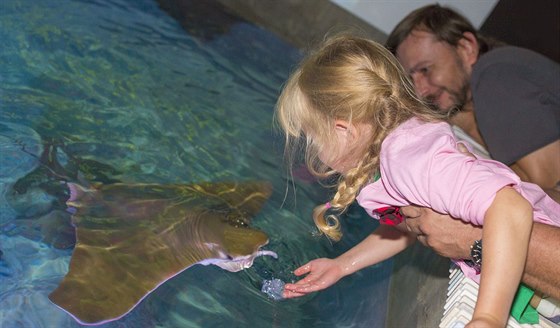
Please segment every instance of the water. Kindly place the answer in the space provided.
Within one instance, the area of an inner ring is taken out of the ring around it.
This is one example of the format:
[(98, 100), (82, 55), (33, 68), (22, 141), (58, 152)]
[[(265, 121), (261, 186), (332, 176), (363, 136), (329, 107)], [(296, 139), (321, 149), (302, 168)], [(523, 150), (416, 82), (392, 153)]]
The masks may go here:
[(353, 208), (345, 219), (345, 239), (334, 245), (317, 235), (310, 216), (313, 206), (327, 198), (327, 191), (308, 179), (296, 178), (292, 187), (282, 163), (282, 140), (274, 131), (272, 125), (273, 107), (281, 86), (301, 54), (269, 32), (225, 13), (205, 10), (202, 1), (185, 8), (189, 18), (180, 23), (165, 12), (153, 0), (2, 0), (0, 7), (0, 225), (0, 327), (79, 327), (75, 321), (49, 301), (47, 296), (58, 284), (67, 271), (74, 241), (73, 229), (65, 224), (69, 216), (63, 205), (69, 194), (61, 181), (80, 179), (102, 183), (125, 182), (180, 183), (260, 179), (270, 181), (274, 187), (274, 193), (252, 224), (269, 235), (270, 243), (265, 247), (278, 253), (279, 260), (262, 256), (247, 270), (233, 274), (214, 266), (194, 266), (162, 285), (126, 317), (101, 327), (378, 327), (384, 326), (390, 262), (375, 266), (345, 278), (328, 290), (295, 300), (274, 300), (260, 290), (264, 281), (271, 280), (294, 281), (292, 270), (312, 258), (337, 256), (367, 235), (375, 226), (358, 208)]

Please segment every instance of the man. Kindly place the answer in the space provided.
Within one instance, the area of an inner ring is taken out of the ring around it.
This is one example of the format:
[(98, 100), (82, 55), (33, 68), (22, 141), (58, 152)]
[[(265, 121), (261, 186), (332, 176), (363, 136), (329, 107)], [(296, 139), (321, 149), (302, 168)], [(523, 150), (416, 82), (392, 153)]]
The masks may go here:
[(418, 94), (439, 110), (448, 113), (452, 124), (457, 125), (473, 139), (486, 147), (493, 158), (510, 166), (523, 180), (535, 183), (554, 196), (559, 191), (554, 189), (560, 181), (560, 65), (545, 57), (529, 50), (510, 46), (503, 46), (480, 35), (465, 18), (449, 9), (436, 5), (431, 5), (416, 10), (399, 23), (387, 39), (387, 46), (397, 57), (412, 79)]
[[(413, 81), (417, 94), (438, 110), (448, 113), (451, 123), (459, 127), (471, 138), (486, 147), (492, 157), (510, 166), (523, 180), (539, 184), (552, 198), (560, 202), (558, 183), (560, 179), (560, 66), (543, 56), (525, 49), (507, 46), (482, 37), (467, 20), (452, 10), (436, 5), (431, 5), (416, 10), (403, 19), (389, 36), (386, 45), (397, 57)], [(481, 229), (438, 214), (428, 209), (408, 207), (403, 210), (404, 214), (413, 219), (407, 220), (410, 229), (419, 234), (419, 240), (443, 256), (454, 258), (470, 258), (470, 246), (482, 236)], [(526, 268), (523, 278), (525, 283), (537, 290), (560, 297), (560, 228), (534, 224)], [(457, 240), (459, 235), (459, 244), (445, 241)]]

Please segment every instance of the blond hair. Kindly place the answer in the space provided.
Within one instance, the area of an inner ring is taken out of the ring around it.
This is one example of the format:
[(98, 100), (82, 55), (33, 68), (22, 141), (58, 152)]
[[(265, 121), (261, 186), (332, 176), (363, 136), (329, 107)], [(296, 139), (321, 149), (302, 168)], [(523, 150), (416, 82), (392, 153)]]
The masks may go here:
[[(292, 74), (286, 83), (277, 103), (275, 116), (286, 135), (286, 151), (298, 149), (298, 141), (304, 141), (306, 163), (312, 173), (320, 177), (330, 177), (337, 173), (330, 170), (318, 159), (318, 155), (333, 137), (335, 120), (344, 120), (355, 124), (362, 123), (369, 124), (373, 130), (367, 147), (358, 154), (358, 165), (339, 178), (337, 191), (329, 205), (341, 214), (354, 201), (361, 188), (379, 171), (379, 156), (382, 142), (389, 133), (400, 124), (414, 116), (427, 121), (441, 120), (445, 117), (430, 109), (416, 96), (412, 85), (403, 69), (394, 56), (381, 45), (373, 41), (348, 35), (340, 35), (327, 40), (315, 51), (309, 54)], [(313, 219), (319, 230), (335, 241), (340, 239), (342, 235), (339, 226), (339, 220), (334, 216), (324, 217), (328, 206), (320, 205), (314, 209)]]

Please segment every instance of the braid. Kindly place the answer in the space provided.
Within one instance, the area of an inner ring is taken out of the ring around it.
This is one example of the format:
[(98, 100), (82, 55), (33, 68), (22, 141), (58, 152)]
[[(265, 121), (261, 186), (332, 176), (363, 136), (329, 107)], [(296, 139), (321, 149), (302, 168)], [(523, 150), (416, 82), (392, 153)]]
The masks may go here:
[[(338, 212), (343, 213), (355, 200), (357, 195), (363, 186), (369, 182), (373, 176), (372, 173), (377, 171), (379, 166), (379, 157), (378, 152), (367, 152), (356, 168), (352, 169), (342, 178), (338, 185), (336, 193), (330, 203), (330, 206)], [(313, 214), (314, 221), (319, 230), (323, 233), (330, 239), (338, 242), (342, 236), (340, 229), (340, 223), (336, 215), (326, 215), (328, 208), (323, 204), (316, 207)]]

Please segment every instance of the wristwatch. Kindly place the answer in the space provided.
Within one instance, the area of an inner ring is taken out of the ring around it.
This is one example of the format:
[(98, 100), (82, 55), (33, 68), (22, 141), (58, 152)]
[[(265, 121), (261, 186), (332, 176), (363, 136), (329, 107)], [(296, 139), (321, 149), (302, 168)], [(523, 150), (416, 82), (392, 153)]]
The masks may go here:
[(470, 247), (470, 253), (471, 259), (467, 261), (466, 261), (468, 265), (472, 267), (476, 270), (477, 274), (480, 273), (481, 269), (482, 261), (482, 241), (480, 238), (479, 240), (475, 240), (473, 244)]

